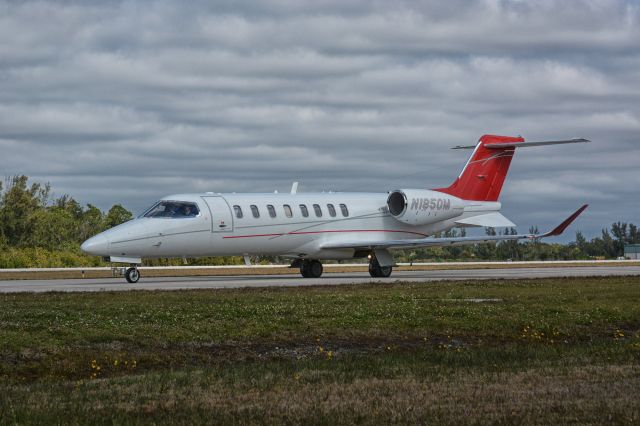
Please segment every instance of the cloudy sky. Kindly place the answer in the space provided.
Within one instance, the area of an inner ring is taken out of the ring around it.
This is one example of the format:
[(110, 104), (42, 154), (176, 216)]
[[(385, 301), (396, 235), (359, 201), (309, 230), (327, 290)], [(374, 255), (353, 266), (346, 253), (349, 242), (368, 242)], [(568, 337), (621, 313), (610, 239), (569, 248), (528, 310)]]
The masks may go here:
[(586, 201), (592, 205), (575, 227), (592, 236), (615, 220), (640, 222), (640, 1), (591, 0), (587, 1), (313, 1), (282, 0), (269, 2), (251, 1), (144, 1), (56, 2), (0, 1), (0, 174), (25, 174), (40, 182), (50, 182), (58, 196), (64, 193), (105, 209), (118, 202), (137, 213), (162, 195), (178, 192), (288, 191), (292, 181), (299, 179), (301, 191), (385, 191), (398, 188), (435, 187), (449, 184), (459, 172), (469, 152), (450, 150), (451, 146), (474, 143), (483, 133), (522, 135), (528, 140), (587, 137), (592, 144), (522, 149), (516, 154), (501, 201), (506, 215), (525, 232), (530, 225), (551, 226)]

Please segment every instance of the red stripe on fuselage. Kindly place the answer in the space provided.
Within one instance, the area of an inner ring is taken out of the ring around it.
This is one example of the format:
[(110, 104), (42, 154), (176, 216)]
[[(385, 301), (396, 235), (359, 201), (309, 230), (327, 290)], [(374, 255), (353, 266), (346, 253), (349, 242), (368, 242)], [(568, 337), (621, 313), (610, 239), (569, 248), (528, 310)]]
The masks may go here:
[(312, 234), (335, 233), (345, 233), (368, 232), (378, 232), (399, 233), (403, 233), (424, 236), (422, 237), (426, 237), (429, 235), (410, 231), (390, 230), (325, 230), (323, 231), (308, 231), (294, 232), (284, 233), (262, 234), (239, 235), (237, 236), (226, 236), (222, 238), (227, 239), (245, 238), (262, 237), (272, 237), (288, 235), (307, 235)]

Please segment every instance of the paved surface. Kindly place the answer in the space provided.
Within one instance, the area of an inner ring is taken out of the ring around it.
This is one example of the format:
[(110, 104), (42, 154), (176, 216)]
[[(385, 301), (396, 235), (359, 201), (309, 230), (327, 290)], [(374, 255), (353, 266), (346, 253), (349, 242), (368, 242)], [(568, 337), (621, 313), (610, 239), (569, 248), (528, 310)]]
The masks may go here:
[(600, 267), (573, 267), (455, 270), (425, 271), (395, 271), (390, 278), (372, 278), (366, 273), (328, 273), (318, 279), (304, 279), (297, 275), (226, 276), (146, 278), (143, 276), (137, 284), (129, 284), (122, 278), (94, 279), (79, 279), (0, 281), (0, 293), (13, 292), (81, 291), (167, 290), (190, 289), (209, 289), (255, 287), (299, 286), (322, 285), (337, 285), (359, 283), (404, 281), (411, 282), (418, 282), (446, 280), (494, 279), (548, 278), (553, 277), (625, 276), (640, 276), (640, 266), (612, 267), (598, 266)]

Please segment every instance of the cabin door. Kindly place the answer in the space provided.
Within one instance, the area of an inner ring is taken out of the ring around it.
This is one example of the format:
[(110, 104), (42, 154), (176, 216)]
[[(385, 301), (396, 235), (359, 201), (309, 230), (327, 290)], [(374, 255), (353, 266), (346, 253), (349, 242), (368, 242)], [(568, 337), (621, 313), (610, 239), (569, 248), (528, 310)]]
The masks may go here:
[(219, 196), (205, 196), (203, 197), (210, 211), (211, 218), (212, 232), (216, 233), (219, 232), (233, 232), (233, 218), (231, 213), (231, 209), (224, 198)]

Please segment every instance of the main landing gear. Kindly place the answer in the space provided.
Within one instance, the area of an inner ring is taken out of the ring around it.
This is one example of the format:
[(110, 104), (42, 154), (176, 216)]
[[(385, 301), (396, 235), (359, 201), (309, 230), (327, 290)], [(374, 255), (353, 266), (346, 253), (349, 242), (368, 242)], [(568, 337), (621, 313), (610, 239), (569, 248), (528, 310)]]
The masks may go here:
[(312, 260), (304, 259), (300, 265), (300, 269), (301, 275), (305, 278), (320, 278), (323, 272), (323, 267), (321, 262), (317, 260)]
[[(304, 278), (321, 278), (323, 271), (323, 267), (321, 262), (317, 260), (312, 260), (306, 259), (302, 260), (298, 259), (292, 263), (292, 267), (299, 267), (301, 274)], [(376, 257), (372, 255), (369, 265), (369, 274), (375, 278), (385, 278), (391, 275), (393, 268), (392, 266), (381, 266)]]
[(380, 278), (385, 278), (390, 276), (392, 272), (392, 266), (381, 266), (375, 256), (372, 255), (370, 260), (369, 267), (369, 273), (371, 277)]

